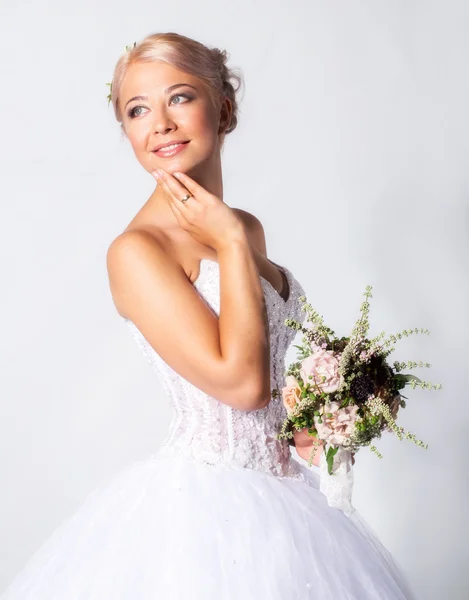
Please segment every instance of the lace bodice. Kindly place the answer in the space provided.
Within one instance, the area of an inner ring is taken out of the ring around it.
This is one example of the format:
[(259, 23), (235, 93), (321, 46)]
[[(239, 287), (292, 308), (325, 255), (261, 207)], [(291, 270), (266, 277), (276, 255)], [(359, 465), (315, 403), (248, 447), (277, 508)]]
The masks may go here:
[[(286, 414), (281, 397), (272, 398), (268, 406), (260, 410), (246, 411), (237, 410), (224, 404), (200, 390), (174, 371), (153, 349), (131, 320), (124, 318), (130, 329), (135, 340), (154, 369), (172, 404), (174, 412), (167, 436), (158, 452), (159, 455), (181, 456), (210, 465), (254, 469), (282, 477), (294, 477), (303, 478), (299, 463), (291, 457), (290, 448), (287, 440), (277, 440), (275, 436), (279, 431)], [(287, 268), (283, 267), (289, 286), (290, 292), (286, 302), (267, 280), (261, 277), (261, 282), (265, 295), (270, 335), (271, 387), (280, 389), (285, 385), (286, 353), (297, 332), (283, 324), (287, 317), (303, 322), (304, 315), (298, 298), (306, 292)], [(218, 317), (220, 308), (219, 281), (219, 264), (211, 259), (202, 259), (200, 263), (200, 273), (193, 285)]]

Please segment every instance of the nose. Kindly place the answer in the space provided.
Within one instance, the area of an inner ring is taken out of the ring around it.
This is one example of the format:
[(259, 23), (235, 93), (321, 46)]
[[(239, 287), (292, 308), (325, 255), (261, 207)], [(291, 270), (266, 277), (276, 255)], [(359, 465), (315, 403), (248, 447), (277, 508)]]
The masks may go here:
[(170, 118), (167, 112), (163, 108), (163, 110), (154, 112), (153, 129), (155, 133), (165, 134), (175, 128), (175, 124)]

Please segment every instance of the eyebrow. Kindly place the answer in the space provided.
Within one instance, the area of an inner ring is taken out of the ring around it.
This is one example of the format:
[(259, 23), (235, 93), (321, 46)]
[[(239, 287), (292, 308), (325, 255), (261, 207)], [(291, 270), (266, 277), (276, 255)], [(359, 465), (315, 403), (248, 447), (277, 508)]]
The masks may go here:
[[(196, 90), (197, 88), (189, 84), (185, 83), (178, 83), (169, 87), (165, 90), (165, 94), (167, 94), (177, 87), (186, 86), (190, 87)], [(149, 97), (138, 95), (140, 96), (135, 96), (128, 100), (125, 105), (124, 108), (131, 102), (135, 100), (140, 100), (147, 101)]]

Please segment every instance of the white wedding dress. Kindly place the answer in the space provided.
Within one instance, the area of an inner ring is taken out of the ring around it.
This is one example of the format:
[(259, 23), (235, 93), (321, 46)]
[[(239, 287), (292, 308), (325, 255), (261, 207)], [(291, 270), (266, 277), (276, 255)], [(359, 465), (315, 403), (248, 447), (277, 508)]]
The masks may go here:
[[(0, 600), (405, 600), (415, 599), (396, 563), (356, 511), (350, 518), (337, 508), (331, 508), (319, 488), (318, 469), (301, 464), (291, 456), (288, 442), (274, 438), (286, 414), (281, 398), (273, 399), (266, 408), (249, 412), (232, 409), (190, 384), (163, 362), (131, 321), (124, 319), (138, 345), (151, 364), (172, 403), (174, 414), (166, 439), (155, 453), (128, 466), (90, 493), (76, 513), (61, 524), (31, 558), (1, 596)], [(261, 278), (266, 300), (270, 331), (272, 388), (283, 388), (286, 352), (297, 332), (283, 324), (286, 317), (305, 320), (298, 297), (305, 291), (287, 268), (283, 268), (289, 284), (289, 295), (285, 301), (266, 279)], [(215, 314), (219, 314), (219, 263), (203, 258), (194, 286)]]

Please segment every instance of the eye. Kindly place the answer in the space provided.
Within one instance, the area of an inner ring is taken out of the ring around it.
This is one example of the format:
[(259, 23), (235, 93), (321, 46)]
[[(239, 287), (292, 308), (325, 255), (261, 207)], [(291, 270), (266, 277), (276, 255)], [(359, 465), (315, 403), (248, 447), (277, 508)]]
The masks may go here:
[[(129, 110), (128, 112), (128, 116), (133, 119), (134, 118), (141, 115), (143, 113), (138, 113), (135, 111), (146, 108), (140, 105), (137, 105)], [(184, 98), (190, 101), (194, 98), (190, 95), (188, 94), (178, 93), (180, 94), (175, 94), (171, 97), (170, 102), (172, 103), (173, 99), (177, 97)], [(176, 105), (181, 104), (181, 102), (177, 102)]]
[(136, 114), (136, 110), (143, 108), (145, 107), (138, 105), (134, 107), (128, 112), (128, 116), (131, 118), (133, 118), (136, 116), (138, 116), (138, 114)]
[[(193, 99), (192, 98), (190, 95), (186, 94), (178, 93), (180, 94), (176, 94), (171, 97), (171, 103), (174, 98), (179, 97), (185, 98), (189, 100)], [(176, 104), (181, 104), (181, 102), (177, 102)]]

